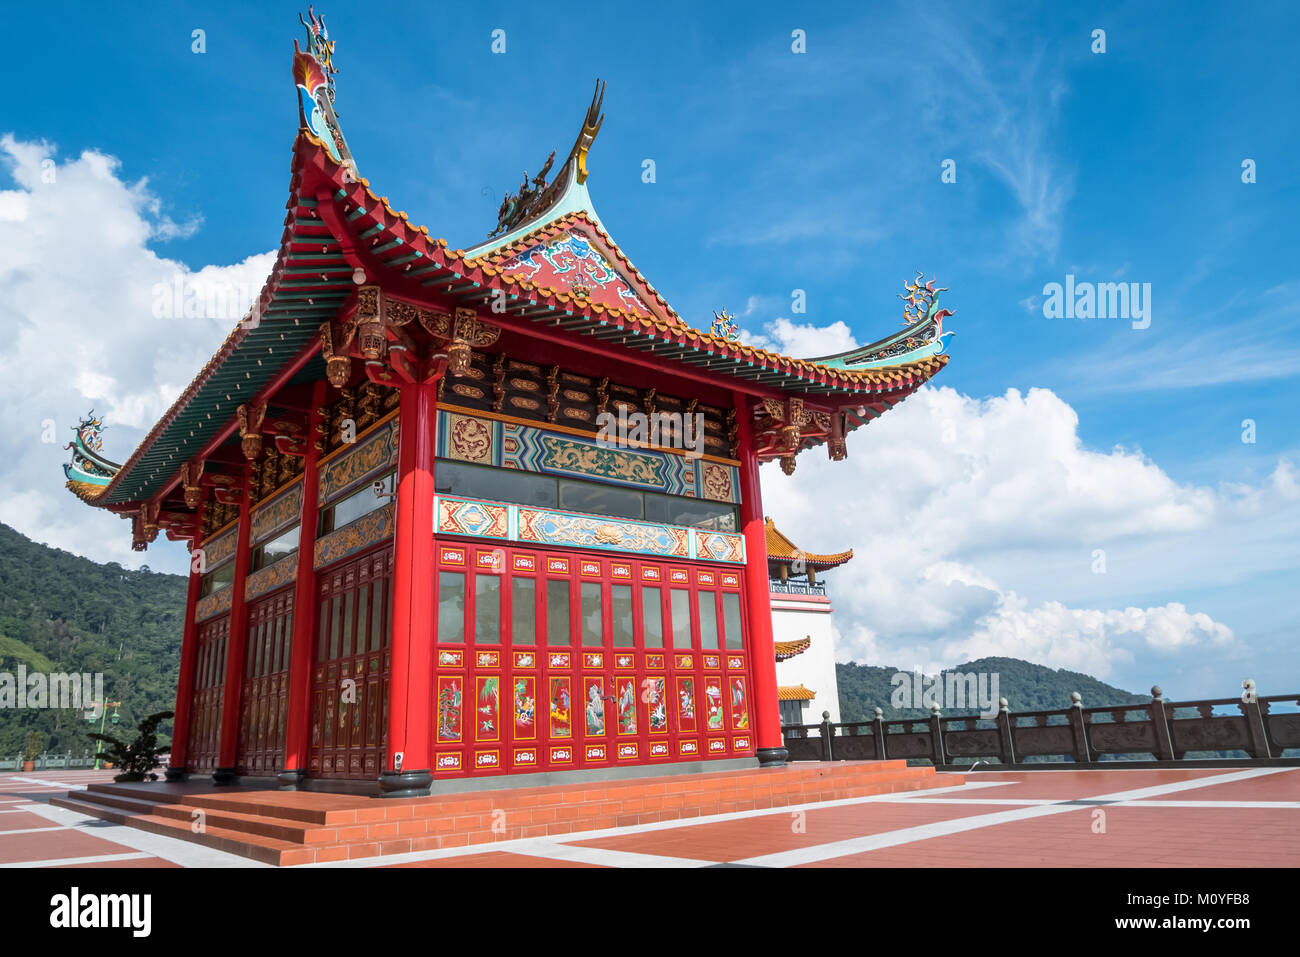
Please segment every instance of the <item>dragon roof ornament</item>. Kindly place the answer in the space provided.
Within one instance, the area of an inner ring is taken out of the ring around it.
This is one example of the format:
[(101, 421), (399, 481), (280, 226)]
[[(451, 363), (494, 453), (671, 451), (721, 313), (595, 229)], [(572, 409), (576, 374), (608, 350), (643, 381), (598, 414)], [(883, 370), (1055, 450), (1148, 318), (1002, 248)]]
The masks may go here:
[(299, 91), (301, 121), (316, 139), (323, 143), (335, 161), (348, 166), (356, 178), (356, 167), (341, 130), (334, 107), (335, 92), (334, 77), (338, 71), (333, 62), (335, 43), (329, 39), (328, 31), (323, 18), (315, 16), (313, 7), (309, 5), (309, 21), (298, 16), (307, 33), (307, 50), (301, 50), (296, 37), (294, 41), (293, 76)]
[(552, 207), (561, 196), (571, 179), (581, 186), (589, 176), (585, 159), (605, 118), (602, 111), (605, 83), (597, 79), (594, 94), (575, 142), (554, 180), (548, 186), (546, 179), (553, 165), (556, 151), (552, 150), (538, 175), (531, 178), (525, 170), (518, 193), (506, 193), (498, 210), (498, 221), (489, 238), (510, 232), (522, 224), (541, 215)]
[(73, 483), (100, 488), (107, 486), (122, 465), (110, 461), (101, 455), (103, 422), (90, 411), (74, 428), (75, 438), (64, 447), (72, 452), (71, 461), (63, 466), (68, 486), (76, 490)]

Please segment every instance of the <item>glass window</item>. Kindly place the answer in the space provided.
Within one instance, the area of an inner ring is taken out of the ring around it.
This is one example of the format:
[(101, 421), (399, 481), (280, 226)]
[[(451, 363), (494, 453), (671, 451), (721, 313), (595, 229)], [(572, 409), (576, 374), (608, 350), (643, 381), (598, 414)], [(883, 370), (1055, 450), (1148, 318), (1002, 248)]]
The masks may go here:
[(717, 614), (715, 592), (708, 590), (699, 590), (697, 596), (700, 625), (701, 645), (702, 649), (718, 649), (718, 643)]
[(736, 531), (736, 506), (690, 498), (649, 493), (645, 496), (645, 516), (647, 520), (719, 531)]
[(435, 489), (438, 493), (488, 499), (494, 501), (545, 507), (557, 507), (556, 479), (543, 475), (516, 470), (472, 465), (439, 459), (435, 467)]
[(366, 514), (384, 506), (394, 500), (386, 495), (376, 495), (373, 487), (376, 480), (381, 483), (385, 492), (395, 492), (395, 473), (391, 472), (366, 484), (350, 495), (322, 511), (320, 532), (324, 534), (343, 527)]
[(366, 652), (368, 639), (370, 618), (369, 610), (370, 588), (363, 584), (357, 591), (356, 640), (355, 654), (362, 654)]
[(384, 637), (382, 633), (384, 612), (386, 605), (386, 587), (388, 578), (372, 582), (373, 599), (371, 606), (371, 617), (369, 650), (373, 652), (379, 649)]
[(341, 632), (342, 606), (342, 597), (336, 594), (332, 599), (330, 642), (330, 652), (328, 660), (333, 661), (339, 658), (339, 643)]
[(342, 642), (342, 657), (348, 657), (352, 655), (352, 632), (355, 601), (355, 591), (347, 591), (345, 598), (343, 617)]
[(634, 642), (632, 585), (612, 585), (611, 590), (611, 599), (613, 642), (613, 647), (632, 647)]
[(514, 577), (512, 581), (512, 643), (518, 645), (532, 645), (537, 643), (536, 628), (535, 585), (534, 579), (527, 577)]
[(251, 570), (255, 571), (267, 567), (297, 551), (300, 535), (299, 525), (295, 524), (274, 538), (256, 547), (252, 552)]
[(670, 589), (670, 595), (673, 642), (673, 648), (690, 648), (692, 644), (691, 639), (691, 628), (689, 602), (689, 591), (685, 589)]
[(443, 643), (459, 643), (465, 641), (465, 577), (463, 573), (442, 571), (439, 576), (438, 627), (438, 642)]
[(726, 645), (727, 649), (742, 649), (744, 644), (741, 628), (740, 600), (739, 594), (732, 592), (724, 592), (722, 597)]
[(581, 632), (581, 644), (585, 646), (599, 646), (603, 644), (603, 632), (602, 615), (603, 611), (602, 586), (599, 582), (582, 582), (580, 590), (581, 612), (580, 628)]
[(663, 641), (662, 610), (661, 603), (661, 589), (657, 586), (642, 586), (642, 593), (643, 647), (648, 648), (663, 648)]
[(231, 561), (219, 568), (208, 573), (201, 581), (201, 595), (205, 597), (231, 585), (234, 579), (234, 567), (235, 563)]
[(495, 575), (478, 573), (475, 577), (475, 592), (474, 639), (477, 644), (500, 644), (501, 613), (501, 591), (500, 578)]
[(616, 487), (586, 482), (560, 481), (559, 486), (559, 499), (561, 508), (590, 513), (637, 519), (643, 518), (642, 493)]
[(330, 603), (328, 598), (321, 600), (319, 616), (317, 620), (320, 632), (317, 644), (317, 660), (322, 662), (326, 660), (327, 645), (326, 641), (329, 624), (329, 609)]
[(571, 641), (569, 607), (570, 600), (569, 581), (560, 579), (547, 580), (547, 644), (552, 645), (569, 645)]

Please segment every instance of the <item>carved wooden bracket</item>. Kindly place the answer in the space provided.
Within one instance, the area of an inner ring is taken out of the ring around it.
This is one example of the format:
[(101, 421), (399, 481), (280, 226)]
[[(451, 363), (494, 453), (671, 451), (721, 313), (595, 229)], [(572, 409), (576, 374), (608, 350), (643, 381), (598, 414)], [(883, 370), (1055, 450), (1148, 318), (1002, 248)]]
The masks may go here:
[(236, 413), (239, 421), (239, 434), (241, 441), (241, 448), (246, 458), (251, 461), (256, 459), (262, 450), (262, 428), (266, 412), (266, 402), (255, 405), (241, 404), (238, 408)]
[(456, 309), (453, 318), (451, 342), (448, 348), (448, 371), (454, 375), (463, 375), (469, 370), (473, 347), (481, 348), (496, 344), (500, 334), (500, 328), (479, 320), (474, 310), (462, 307)]
[(186, 506), (190, 508), (197, 508), (200, 504), (202, 488), (200, 484), (206, 462), (201, 459), (195, 458), (183, 465), (181, 471), (181, 482)]

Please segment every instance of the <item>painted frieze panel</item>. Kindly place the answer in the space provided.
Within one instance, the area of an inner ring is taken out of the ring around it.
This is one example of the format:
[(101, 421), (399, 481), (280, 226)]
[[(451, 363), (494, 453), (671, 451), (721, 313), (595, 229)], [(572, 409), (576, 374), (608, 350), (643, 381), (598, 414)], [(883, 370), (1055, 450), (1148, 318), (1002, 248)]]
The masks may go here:
[(442, 533), (501, 539), (508, 538), (508, 507), (489, 503), (438, 498), (438, 531)]
[(572, 718), (571, 679), (564, 676), (555, 676), (550, 678), (550, 735), (551, 739), (572, 737)]
[(731, 689), (731, 730), (736, 731), (745, 731), (749, 729), (749, 719), (748, 702), (746, 696), (745, 677), (732, 675), (729, 680)]
[(258, 597), (296, 580), (299, 553), (295, 552), (272, 564), (248, 575), (245, 582), (245, 599), (250, 600)]
[(200, 622), (219, 614), (230, 611), (233, 591), (233, 586), (228, 586), (199, 600), (196, 605), (195, 612), (195, 621)]
[(513, 681), (514, 740), (535, 740), (537, 735), (536, 726), (535, 677), (530, 676), (516, 676)]
[(723, 693), (721, 679), (716, 676), (706, 676), (705, 684), (706, 729), (711, 731), (724, 729), (724, 716)]
[(220, 534), (203, 543), (202, 548), (204, 553), (205, 571), (210, 571), (223, 564), (234, 556), (237, 542), (237, 525), (233, 525)]
[(630, 551), (672, 557), (689, 557), (690, 546), (688, 530), (683, 528), (556, 511), (519, 507), (518, 532), (519, 540), (549, 545)]
[(697, 731), (696, 713), (695, 678), (688, 676), (678, 676), (677, 681), (677, 699), (678, 731), (685, 733), (691, 733)]
[(319, 499), (321, 508), (350, 492), (374, 476), (396, 467), (398, 459), (400, 421), (395, 417), (382, 425), (376, 427), (355, 443), (322, 463), (319, 467)]
[(500, 271), (504, 275), (586, 298), (594, 302), (646, 316), (654, 315), (625, 277), (610, 263), (586, 234), (575, 229), (565, 231), (514, 255), (501, 264)]
[(250, 539), (253, 545), (259, 544), (299, 521), (301, 514), (303, 489), (301, 480), (278, 494), (273, 498), (254, 507), (251, 511)]
[(605, 716), (603, 679), (599, 677), (585, 677), (583, 681), (585, 712), (585, 734), (589, 737), (598, 737), (605, 735)]
[(392, 536), (395, 511), (395, 505), (390, 503), (317, 540), (314, 549), (314, 567), (318, 569), (351, 555)]
[(438, 680), (437, 705), (437, 740), (441, 743), (453, 743), (462, 741), (462, 716), (464, 679), (458, 676), (440, 676)]
[(499, 701), (500, 695), (499, 676), (481, 676), (477, 678), (476, 713), (476, 742), (494, 742), (499, 740)]
[(637, 731), (636, 696), (634, 678), (617, 678), (617, 702), (618, 734), (623, 735), (635, 735)]

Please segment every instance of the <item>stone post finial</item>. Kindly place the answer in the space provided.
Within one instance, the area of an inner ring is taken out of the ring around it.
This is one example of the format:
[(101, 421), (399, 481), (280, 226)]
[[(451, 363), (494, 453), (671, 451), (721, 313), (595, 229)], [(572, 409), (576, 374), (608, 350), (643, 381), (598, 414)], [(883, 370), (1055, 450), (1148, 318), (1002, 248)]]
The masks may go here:
[(1070, 694), (1072, 707), (1081, 708), (1082, 704), (1081, 694), (1076, 691)]
[(878, 706), (874, 708), (874, 716), (876, 720), (883, 720), (883, 710)]
[(999, 700), (999, 708), (1000, 712), (1005, 713), (1009, 711), (1009, 706), (1007, 698), (1001, 697)]
[(830, 717), (830, 712), (827, 710), (823, 710), (822, 715), (823, 721), (829, 721)]
[(937, 717), (941, 714), (941, 710), (938, 704), (936, 703), (931, 705), (931, 714)]
[(1150, 692), (1155, 700), (1162, 700), (1163, 696), (1163, 691), (1159, 685), (1153, 685)]

